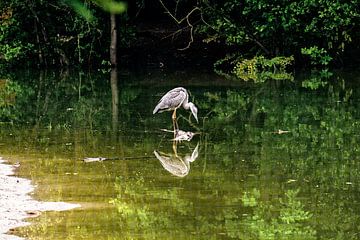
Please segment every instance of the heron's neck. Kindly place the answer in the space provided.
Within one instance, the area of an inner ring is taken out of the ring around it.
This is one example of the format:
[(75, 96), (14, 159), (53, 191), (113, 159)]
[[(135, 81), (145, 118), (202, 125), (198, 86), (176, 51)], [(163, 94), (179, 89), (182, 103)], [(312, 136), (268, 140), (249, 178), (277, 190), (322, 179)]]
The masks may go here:
[(186, 110), (188, 110), (189, 109), (191, 104), (193, 103), (187, 101), (189, 100), (187, 99), (186, 98), (183, 104), (183, 108)]

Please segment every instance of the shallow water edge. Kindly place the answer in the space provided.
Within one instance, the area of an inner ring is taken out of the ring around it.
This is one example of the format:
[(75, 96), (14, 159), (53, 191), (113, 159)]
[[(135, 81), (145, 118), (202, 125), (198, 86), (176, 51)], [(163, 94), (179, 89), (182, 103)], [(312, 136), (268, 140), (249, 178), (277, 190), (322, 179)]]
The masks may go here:
[(62, 202), (41, 202), (36, 200), (31, 197), (31, 194), (34, 190), (36, 186), (32, 185), (30, 180), (23, 178), (15, 177), (14, 175), (16, 166), (7, 164), (5, 160), (0, 157), (0, 210), (0, 239), (5, 240), (17, 240), (24, 239), (13, 235), (9, 235), (15, 228), (29, 225), (31, 223), (26, 222), (26, 218), (38, 216), (45, 211), (64, 211), (79, 207), (81, 205)]

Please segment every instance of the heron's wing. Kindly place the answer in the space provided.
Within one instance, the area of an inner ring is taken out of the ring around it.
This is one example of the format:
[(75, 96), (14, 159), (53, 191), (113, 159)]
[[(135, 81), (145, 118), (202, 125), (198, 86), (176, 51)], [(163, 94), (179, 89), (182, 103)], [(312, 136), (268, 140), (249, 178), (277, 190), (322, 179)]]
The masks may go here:
[(155, 114), (155, 113), (164, 111), (168, 110), (172, 110), (179, 107), (183, 103), (186, 98), (187, 94), (185, 89), (180, 87), (171, 90), (164, 95), (160, 100), (157, 105), (154, 109), (153, 113)]

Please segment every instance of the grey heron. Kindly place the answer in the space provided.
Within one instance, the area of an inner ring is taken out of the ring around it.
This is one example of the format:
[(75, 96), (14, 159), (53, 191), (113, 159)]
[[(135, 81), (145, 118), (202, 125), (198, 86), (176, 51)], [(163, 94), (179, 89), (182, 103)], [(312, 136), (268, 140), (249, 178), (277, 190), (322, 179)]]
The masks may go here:
[(167, 92), (160, 100), (156, 106), (153, 111), (153, 114), (160, 112), (169, 111), (173, 111), (172, 117), (174, 129), (174, 131), (178, 130), (178, 127), (176, 121), (176, 110), (182, 106), (185, 110), (189, 110), (190, 109), (192, 114), (198, 123), (198, 121), (197, 114), (198, 110), (196, 106), (191, 102), (189, 102), (189, 95), (186, 89), (182, 87), (177, 87)]

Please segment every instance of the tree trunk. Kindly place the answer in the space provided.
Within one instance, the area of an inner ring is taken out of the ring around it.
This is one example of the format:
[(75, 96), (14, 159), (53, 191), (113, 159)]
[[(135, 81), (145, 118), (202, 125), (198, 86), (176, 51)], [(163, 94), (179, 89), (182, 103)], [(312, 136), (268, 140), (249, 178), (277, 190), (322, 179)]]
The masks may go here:
[(111, 80), (110, 78), (112, 97), (112, 125), (113, 133), (116, 133), (115, 136), (116, 136), (118, 130), (119, 109), (119, 101), (118, 82), (118, 73), (116, 68), (112, 68), (111, 71)]
[(114, 14), (112, 12), (110, 17), (111, 19), (111, 34), (110, 51), (110, 62), (112, 67), (116, 67), (117, 65), (117, 32), (116, 19), (116, 15)]

